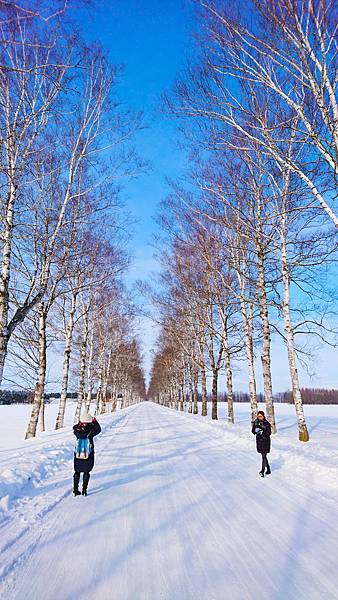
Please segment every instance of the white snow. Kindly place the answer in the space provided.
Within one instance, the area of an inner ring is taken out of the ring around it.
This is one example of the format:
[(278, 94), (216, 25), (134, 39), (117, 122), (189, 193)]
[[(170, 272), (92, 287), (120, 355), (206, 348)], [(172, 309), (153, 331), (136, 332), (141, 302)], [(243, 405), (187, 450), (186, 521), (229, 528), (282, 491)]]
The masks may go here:
[[(0, 597), (9, 600), (85, 600), (94, 597), (100, 600), (323, 600), (338, 599), (337, 547), (338, 543), (338, 406), (305, 407), (311, 438), (308, 444), (298, 443), (293, 405), (276, 405), (279, 434), (272, 438), (271, 476), (261, 479), (258, 475), (260, 460), (250, 428), (249, 407), (245, 404), (235, 404), (237, 423), (229, 427), (225, 421), (226, 405), (220, 407), (220, 421), (179, 413), (148, 402), (100, 418), (104, 433), (96, 438), (96, 462), (89, 485), (89, 496), (74, 498), (71, 494), (73, 436), (70, 429), (73, 406), (69, 411), (66, 429), (57, 432), (49, 431), (34, 440), (22, 441), (29, 406), (0, 407)], [(49, 425), (53, 427), (55, 407), (47, 407)]]

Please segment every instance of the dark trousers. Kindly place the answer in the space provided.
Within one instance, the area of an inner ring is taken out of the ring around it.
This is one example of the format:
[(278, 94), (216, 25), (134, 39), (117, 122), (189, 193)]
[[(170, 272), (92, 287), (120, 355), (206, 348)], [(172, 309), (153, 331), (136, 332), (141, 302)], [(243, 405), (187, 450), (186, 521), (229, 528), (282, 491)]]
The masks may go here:
[[(80, 472), (76, 471), (75, 470), (73, 478), (74, 486), (74, 491), (78, 491), (79, 484), (80, 480)], [(83, 472), (83, 491), (86, 492), (87, 490), (88, 484), (90, 477), (90, 473)]]
[(267, 454), (262, 454), (262, 467), (261, 472), (263, 472), (264, 474), (265, 468), (267, 472), (270, 471), (270, 466), (267, 458)]

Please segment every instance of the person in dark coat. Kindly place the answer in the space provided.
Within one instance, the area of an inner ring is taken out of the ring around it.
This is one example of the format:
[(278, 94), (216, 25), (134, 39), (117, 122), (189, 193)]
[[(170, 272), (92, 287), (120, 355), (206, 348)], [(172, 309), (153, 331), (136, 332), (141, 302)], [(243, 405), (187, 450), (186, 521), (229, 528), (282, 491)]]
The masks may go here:
[(271, 473), (270, 466), (266, 455), (270, 452), (271, 446), (270, 435), (271, 437), (271, 425), (267, 420), (263, 411), (259, 411), (257, 414), (257, 417), (253, 423), (252, 428), (252, 432), (256, 437), (256, 442), (257, 452), (262, 455), (262, 467), (259, 473), (262, 477)]
[(80, 421), (73, 427), (73, 431), (77, 439), (77, 443), (74, 453), (74, 461), (73, 492), (75, 496), (80, 495), (79, 486), (80, 478), (80, 474), (83, 473), (83, 482), (82, 495), (86, 496), (88, 484), (90, 477), (90, 473), (94, 465), (94, 444), (93, 437), (101, 432), (101, 428), (97, 420), (90, 415), (86, 410), (85, 412), (81, 414)]

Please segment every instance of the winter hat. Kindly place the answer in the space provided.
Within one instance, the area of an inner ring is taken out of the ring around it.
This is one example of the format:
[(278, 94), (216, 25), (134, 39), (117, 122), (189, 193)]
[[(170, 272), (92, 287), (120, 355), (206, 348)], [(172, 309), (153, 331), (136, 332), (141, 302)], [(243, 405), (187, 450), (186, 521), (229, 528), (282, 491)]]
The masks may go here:
[(82, 423), (91, 423), (93, 419), (92, 415), (88, 412), (86, 410), (81, 414), (80, 421)]

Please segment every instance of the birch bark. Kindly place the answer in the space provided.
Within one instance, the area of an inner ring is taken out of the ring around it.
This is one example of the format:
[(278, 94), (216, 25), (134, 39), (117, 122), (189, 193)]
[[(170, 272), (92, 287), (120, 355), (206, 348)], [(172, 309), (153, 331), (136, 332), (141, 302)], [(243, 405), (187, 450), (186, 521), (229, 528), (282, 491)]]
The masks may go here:
[(74, 418), (74, 422), (78, 422), (80, 418), (81, 412), (82, 407), (84, 399), (85, 383), (86, 365), (87, 355), (88, 333), (88, 315), (84, 313), (83, 318), (83, 329), (81, 346), (80, 351), (80, 370), (78, 388), (76, 409)]
[[(30, 420), (27, 429), (25, 439), (35, 437), (42, 403), (44, 403), (44, 395), (46, 371), (46, 317), (44, 303), (42, 300), (39, 304), (38, 315), (38, 375), (36, 383), (33, 405)], [(41, 428), (44, 432), (44, 417), (41, 424)]]
[(74, 327), (74, 319), (75, 315), (77, 298), (78, 292), (73, 292), (71, 299), (71, 305), (65, 334), (65, 341), (63, 357), (62, 379), (60, 400), (56, 422), (55, 429), (57, 430), (63, 427), (68, 388), (70, 360)]

